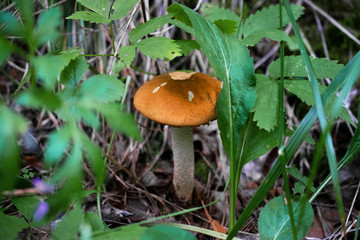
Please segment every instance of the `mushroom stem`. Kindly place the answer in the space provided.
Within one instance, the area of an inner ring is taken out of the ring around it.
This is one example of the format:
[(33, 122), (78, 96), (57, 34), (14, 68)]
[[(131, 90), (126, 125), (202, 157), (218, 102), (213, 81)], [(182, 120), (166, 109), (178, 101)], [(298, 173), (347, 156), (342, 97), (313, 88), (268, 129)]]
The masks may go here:
[(176, 194), (179, 199), (184, 202), (191, 200), (194, 186), (194, 152), (192, 127), (172, 127), (172, 144), (173, 148), (174, 170), (173, 183), (175, 188)]

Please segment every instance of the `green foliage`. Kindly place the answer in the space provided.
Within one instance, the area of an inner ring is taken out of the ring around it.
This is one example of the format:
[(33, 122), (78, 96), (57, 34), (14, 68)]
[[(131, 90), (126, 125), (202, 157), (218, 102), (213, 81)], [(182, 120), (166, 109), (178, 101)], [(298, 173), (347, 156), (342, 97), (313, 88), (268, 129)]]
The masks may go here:
[(75, 204), (73, 209), (67, 211), (66, 215), (64, 216), (60, 222), (58, 222), (53, 232), (52, 233), (52, 239), (56, 240), (67, 239), (73, 239), (76, 237), (84, 218), (80, 204)]
[(134, 5), (139, 0), (116, 0), (110, 9), (110, 2), (106, 0), (100, 0), (96, 1), (90, 0), (79, 0), (78, 2), (82, 4), (85, 7), (93, 11), (94, 12), (86, 11), (79, 11), (72, 14), (71, 16), (67, 17), (67, 19), (77, 19), (87, 21), (94, 23), (109, 23), (113, 20), (119, 19), (125, 16), (132, 9)]
[(141, 52), (146, 55), (149, 56), (155, 60), (157, 59), (155, 58), (164, 58), (171, 60), (178, 56), (182, 55), (179, 47), (173, 40), (163, 37), (151, 37), (153, 38), (148, 38), (141, 41), (136, 44), (136, 45)]
[(20, 212), (27, 220), (29, 222), (31, 222), (33, 219), (34, 214), (40, 201), (40, 200), (35, 197), (22, 197), (20, 198), (16, 198), (12, 199), (12, 202)]
[[(261, 210), (258, 223), (260, 238), (263, 240), (284, 240), (293, 239), (291, 227), (289, 217), (288, 208), (284, 201), (284, 196), (280, 196), (273, 199), (265, 205), (265, 207)], [(293, 204), (293, 208), (296, 227), (297, 233), (297, 239), (303, 239), (305, 236), (314, 220), (314, 214), (311, 206), (309, 202), (305, 199), (301, 200), (294, 200)], [(304, 213), (300, 219), (301, 209), (304, 206)]]
[(19, 231), (20, 231), (28, 226), (26, 222), (23, 218), (17, 218), (19, 217), (5, 215), (4, 213), (0, 212), (0, 234), (2, 239), (5, 240), (15, 240), (17, 236)]
[(177, 240), (196, 240), (196, 237), (190, 233), (181, 229), (172, 226), (164, 225), (156, 225), (147, 229), (144, 233), (140, 240), (156, 240), (160, 239)]
[[(289, 40), (285, 33), (279, 30), (279, 21), (280, 15), (279, 10), (279, 6), (278, 4), (272, 5), (267, 8), (264, 8), (251, 15), (246, 19), (243, 27), (244, 43), (248, 45), (252, 46), (257, 43), (261, 39), (266, 37), (276, 41), (281, 40)], [(294, 12), (295, 19), (299, 18), (302, 14), (304, 8), (299, 5), (292, 4), (290, 9)], [(284, 26), (290, 22), (288, 17), (283, 6), (282, 17)]]
[(209, 20), (209, 21), (214, 22), (218, 20), (231, 20), (237, 23), (240, 21), (240, 17), (235, 13), (231, 11), (228, 9), (222, 8), (212, 4), (207, 3), (203, 3), (201, 7), (201, 13), (202, 11), (204, 17)]
[[(331, 60), (329, 61), (325, 58), (312, 58), (310, 60), (315, 72), (317, 78), (321, 79), (326, 78), (334, 78), (342, 70), (343, 66), (342, 64), (338, 64), (336, 60)], [(284, 59), (285, 64), (284, 65), (284, 77), (308, 77), (304, 63), (301, 56), (285, 56)], [(269, 75), (274, 79), (278, 79), (280, 76), (279, 68), (280, 64), (280, 59), (278, 59), (271, 63), (269, 67)]]

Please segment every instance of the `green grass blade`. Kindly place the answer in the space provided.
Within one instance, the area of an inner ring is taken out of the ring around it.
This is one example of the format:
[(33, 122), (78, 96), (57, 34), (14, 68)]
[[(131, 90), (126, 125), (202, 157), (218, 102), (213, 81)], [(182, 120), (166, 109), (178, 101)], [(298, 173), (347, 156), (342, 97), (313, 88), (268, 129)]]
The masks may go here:
[[(231, 239), (235, 236), (237, 232), (245, 223), (251, 215), (256, 207), (262, 202), (264, 198), (276, 181), (280, 174), (280, 162), (277, 160), (259, 187), (257, 191), (248, 204), (237, 221), (233, 229), (229, 233), (227, 239)], [(293, 156), (317, 118), (315, 107), (312, 107), (311, 109), (302, 121), (300, 125), (295, 131), (293, 135), (288, 143), (284, 149), (286, 163), (290, 161), (291, 157)], [(360, 51), (348, 63), (336, 77), (328, 87), (322, 95), (322, 99), (324, 103), (328, 102), (330, 99), (344, 82), (346, 82), (350, 76), (354, 74), (358, 76), (360, 73), (360, 69), (357, 64), (360, 64)], [(359, 146), (358, 151), (360, 154), (360, 138), (358, 141)]]
[[(307, 53), (294, 17), (292, 12), (288, 1), (284, 0), (284, 4), (295, 34), (300, 50), (302, 58), (306, 68), (311, 85), (315, 102), (315, 106), (318, 116), (322, 132), (325, 133), (328, 127), (323, 105), (320, 93), (319, 86), (315, 73)], [(329, 132), (326, 136), (326, 143), (325, 147), (331, 174), (332, 175), (333, 183), (337, 206), (339, 211), (340, 219), (345, 231), (345, 214), (341, 194), (340, 183), (338, 173), (336, 167), (336, 157), (334, 148), (332, 140)]]

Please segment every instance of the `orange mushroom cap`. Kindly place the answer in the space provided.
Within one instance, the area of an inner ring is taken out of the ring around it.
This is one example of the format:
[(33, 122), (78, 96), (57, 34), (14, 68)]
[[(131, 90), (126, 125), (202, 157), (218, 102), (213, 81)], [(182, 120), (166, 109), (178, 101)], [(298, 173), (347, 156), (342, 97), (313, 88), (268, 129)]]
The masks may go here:
[(216, 102), (221, 89), (221, 81), (202, 73), (173, 72), (159, 75), (144, 84), (136, 93), (134, 99), (134, 105), (136, 109), (148, 118), (162, 124), (180, 127), (185, 126), (197, 126), (205, 124), (216, 119)]

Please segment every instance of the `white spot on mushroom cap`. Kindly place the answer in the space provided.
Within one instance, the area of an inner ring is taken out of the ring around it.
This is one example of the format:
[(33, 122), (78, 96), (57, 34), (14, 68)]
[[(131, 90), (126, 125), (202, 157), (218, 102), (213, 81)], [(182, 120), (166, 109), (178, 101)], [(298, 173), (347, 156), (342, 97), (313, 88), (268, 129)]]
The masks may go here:
[(152, 92), (154, 95), (160, 88), (160, 86), (158, 86), (155, 88), (154, 89)]
[(192, 91), (188, 91), (188, 101), (191, 102), (192, 101), (194, 97), (194, 93)]
[(160, 84), (161, 87), (165, 86), (167, 83), (168, 82), (162, 82), (164, 83)]

